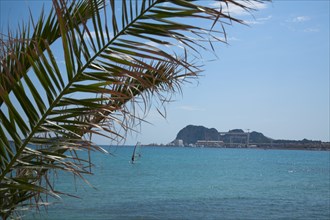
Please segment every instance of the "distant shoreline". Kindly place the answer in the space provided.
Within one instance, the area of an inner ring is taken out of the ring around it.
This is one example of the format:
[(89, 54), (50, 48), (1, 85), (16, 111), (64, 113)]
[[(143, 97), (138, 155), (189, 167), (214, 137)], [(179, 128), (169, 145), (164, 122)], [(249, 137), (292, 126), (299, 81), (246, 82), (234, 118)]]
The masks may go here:
[(242, 148), (265, 149), (263, 150), (271, 149), (294, 150), (328, 151), (330, 151), (330, 141), (323, 142), (319, 140), (309, 140), (305, 138), (301, 140), (295, 140), (275, 139), (265, 136), (263, 133), (246, 129), (247, 131), (242, 130), (244, 129), (233, 129), (226, 132), (223, 131), (221, 132), (214, 128), (209, 128), (199, 125), (188, 125), (180, 130), (177, 134), (176, 138), (171, 142), (167, 145), (179, 146), (192, 147), (200, 147), (223, 148)]
[(147, 147), (170, 147), (189, 148), (209, 148), (228, 149), (250, 149), (269, 150), (298, 150), (317, 151), (330, 151), (330, 143), (322, 143), (325, 145), (321, 146), (298, 146), (294, 145), (278, 146), (248, 146), (250, 147), (242, 146), (225, 146), (227, 145), (221, 146), (186, 146), (168, 145), (158, 144), (152, 143), (154, 144), (143, 144), (140, 146)]

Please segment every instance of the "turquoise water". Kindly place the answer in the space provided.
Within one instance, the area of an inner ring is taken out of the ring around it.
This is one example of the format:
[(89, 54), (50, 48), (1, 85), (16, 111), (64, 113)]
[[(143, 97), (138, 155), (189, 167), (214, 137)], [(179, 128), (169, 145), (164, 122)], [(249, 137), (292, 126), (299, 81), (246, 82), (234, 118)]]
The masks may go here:
[(113, 147), (109, 150), (116, 156), (93, 154), (93, 162), (97, 165), (94, 169), (95, 175), (87, 178), (96, 189), (91, 188), (81, 181), (77, 181), (76, 188), (72, 187), (73, 178), (68, 176), (57, 180), (55, 186), (59, 189), (80, 196), (81, 199), (64, 197), (63, 201), (59, 201), (48, 208), (48, 213), (34, 214), (27, 214), (26, 219), (330, 219), (330, 152), (269, 150), (195, 148), (143, 147), (140, 152), (142, 156), (136, 164), (128, 163), (134, 147)]

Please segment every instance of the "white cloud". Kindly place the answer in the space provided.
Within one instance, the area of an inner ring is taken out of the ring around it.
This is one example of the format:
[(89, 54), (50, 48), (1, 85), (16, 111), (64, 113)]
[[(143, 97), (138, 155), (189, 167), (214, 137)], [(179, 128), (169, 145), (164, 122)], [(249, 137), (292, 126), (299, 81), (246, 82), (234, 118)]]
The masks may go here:
[(148, 41), (144, 43), (153, 47), (157, 47), (161, 46), (157, 43), (152, 41)]
[(65, 64), (65, 60), (59, 60), (58, 62), (59, 64), (63, 64), (64, 65)]
[[(211, 6), (218, 8), (220, 8), (221, 7), (224, 13), (227, 13), (231, 15), (241, 16), (244, 15), (250, 15), (250, 13), (241, 7), (231, 3), (228, 4), (228, 6), (223, 2), (215, 2), (217, 3), (212, 3)], [(242, 0), (241, 4), (247, 7), (252, 9), (261, 10), (267, 8), (267, 6), (265, 3), (257, 2), (243, 2)]]
[(264, 23), (256, 20), (245, 20), (244, 23), (250, 25), (262, 24)]
[(226, 39), (229, 41), (239, 41), (241, 40), (235, 37), (230, 37)]
[(182, 110), (189, 111), (203, 111), (207, 110), (205, 108), (201, 108), (194, 106), (186, 105), (182, 105), (184, 106), (180, 106), (177, 108)]
[(252, 25), (259, 24), (263, 24), (267, 21), (271, 19), (272, 17), (270, 14), (269, 16), (261, 18), (258, 18), (254, 20), (245, 20), (244, 22), (247, 24)]
[(307, 16), (298, 16), (294, 18), (290, 21), (293, 22), (298, 23), (305, 22), (311, 20), (311, 18)]
[(65, 61), (62, 57), (60, 58), (56, 56), (54, 57), (58, 64), (60, 64), (64, 65), (65, 63)]
[(308, 16), (303, 15), (301, 16), (291, 17), (290, 19), (286, 20), (286, 24), (283, 24), (292, 31), (298, 31), (302, 32), (311, 33), (319, 32), (321, 30), (317, 27), (307, 27), (312, 23), (309, 22), (312, 18)]
[(321, 31), (317, 28), (307, 28), (303, 30), (305, 31), (303, 32), (309, 32), (309, 33), (313, 32), (317, 32)]
[(266, 21), (272, 19), (272, 15), (269, 15), (269, 16), (261, 18), (259, 18), (256, 20), (262, 21)]
[(223, 37), (218, 37), (218, 39), (224, 42), (228, 42), (226, 43), (233, 41), (241, 41), (241, 39), (234, 37), (228, 37), (227, 35), (227, 38)]

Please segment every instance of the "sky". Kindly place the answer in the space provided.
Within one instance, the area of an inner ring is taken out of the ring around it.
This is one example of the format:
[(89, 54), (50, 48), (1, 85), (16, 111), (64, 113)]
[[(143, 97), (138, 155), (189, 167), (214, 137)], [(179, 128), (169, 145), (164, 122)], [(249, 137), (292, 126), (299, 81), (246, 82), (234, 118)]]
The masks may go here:
[[(174, 102), (168, 103), (166, 111), (166, 118), (162, 117), (155, 108), (151, 109), (145, 120), (149, 122), (137, 127), (139, 132), (128, 134), (125, 144), (134, 144), (138, 141), (146, 144), (151, 143), (166, 144), (175, 139), (176, 135), (181, 129), (190, 124), (203, 126), (223, 131), (239, 128), (246, 130), (261, 132), (268, 137), (276, 139), (287, 139), (300, 140), (304, 138), (315, 140), (330, 141), (329, 96), (329, 19), (329, 12), (330, 4), (328, 0), (275, 0), (263, 6), (258, 6), (259, 10), (253, 13), (254, 18), (239, 11), (232, 11), (245, 20), (250, 26), (245, 26), (236, 24), (226, 29), (229, 45), (217, 45), (216, 50), (218, 58), (214, 61), (204, 63), (204, 71), (200, 77), (190, 83), (183, 85), (183, 94), (174, 96)], [(26, 19), (27, 15), (26, 11), (27, 5), (31, 5), (31, 11), (38, 14), (41, 5), (39, 1), (8, 1), (0, 0), (1, 24), (0, 32), (6, 24), (17, 25), (17, 20)], [(95, 142), (101, 144), (109, 144), (108, 140), (96, 137)]]

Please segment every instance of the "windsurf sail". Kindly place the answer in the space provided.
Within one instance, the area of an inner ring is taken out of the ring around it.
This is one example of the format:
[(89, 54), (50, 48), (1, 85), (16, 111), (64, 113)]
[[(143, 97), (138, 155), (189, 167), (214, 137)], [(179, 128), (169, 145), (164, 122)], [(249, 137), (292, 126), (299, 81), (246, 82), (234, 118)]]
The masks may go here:
[(131, 163), (137, 162), (135, 161), (140, 157), (141, 157), (140, 151), (141, 145), (140, 141), (139, 143), (138, 141), (134, 148), (131, 160)]

